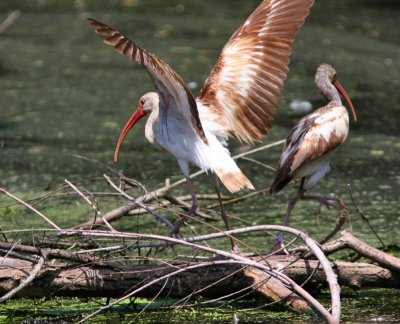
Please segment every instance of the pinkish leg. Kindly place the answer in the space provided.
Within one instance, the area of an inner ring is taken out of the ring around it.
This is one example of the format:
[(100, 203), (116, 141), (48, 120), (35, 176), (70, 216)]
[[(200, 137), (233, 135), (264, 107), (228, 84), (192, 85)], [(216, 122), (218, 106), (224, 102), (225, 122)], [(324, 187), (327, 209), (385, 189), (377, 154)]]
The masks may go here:
[[(320, 204), (320, 210), (322, 205), (325, 205), (329, 209), (336, 206), (330, 201), (335, 201), (338, 199), (324, 196), (305, 195), (306, 190), (303, 188), (304, 182), (304, 178), (303, 178), (297, 195), (289, 202), (287, 212), (284, 221), (284, 226), (288, 226), (291, 213), (293, 209), (299, 200), (317, 200)], [(280, 233), (276, 240), (275, 247), (276, 248), (284, 247), (283, 243), (285, 235), (284, 231)]]
[(188, 218), (192, 216), (192, 215), (198, 208), (199, 207), (196, 194), (195, 195), (194, 187), (192, 181), (188, 176), (187, 178), (186, 178), (190, 194), (191, 194), (192, 200), (192, 205), (190, 209), (181, 216), (181, 218), (174, 226), (171, 230), (170, 233), (171, 236), (174, 235), (178, 238), (181, 239), (183, 238), (179, 231), (180, 227), (186, 222)]
[[(283, 226), (288, 226), (289, 224), (290, 216), (292, 213), (293, 208), (295, 207), (297, 203), (300, 199), (299, 195), (297, 195), (289, 202), (287, 211), (283, 222)], [(285, 240), (285, 232), (281, 231), (278, 236), (275, 240), (275, 244), (274, 249), (284, 247), (283, 241)]]
[[(213, 179), (214, 181), (215, 187), (219, 202), (221, 214), (223, 220), (227, 230), (229, 231), (230, 230), (230, 226), (228, 216), (223, 205), (222, 199), (220, 191), (220, 183), (218, 177), (214, 174), (212, 174)], [(240, 251), (238, 247), (235, 243), (233, 238), (229, 237), (231, 245), (232, 251), (234, 253), (239, 253)]]
[[(304, 195), (305, 191), (303, 188), (304, 182), (304, 178), (303, 178), (300, 185), (298, 192), (296, 196), (290, 200), (284, 220), (283, 226), (288, 226), (292, 210), (293, 210), (297, 203)], [(275, 238), (274, 250), (285, 247), (283, 243), (284, 242), (285, 232), (281, 231), (276, 239)]]

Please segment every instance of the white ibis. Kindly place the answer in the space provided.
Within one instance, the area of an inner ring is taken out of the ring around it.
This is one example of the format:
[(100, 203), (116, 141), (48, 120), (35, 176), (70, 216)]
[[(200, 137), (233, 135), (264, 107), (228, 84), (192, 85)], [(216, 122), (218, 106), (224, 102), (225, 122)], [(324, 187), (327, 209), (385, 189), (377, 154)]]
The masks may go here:
[[(288, 207), (284, 222), (284, 226), (288, 225), (291, 212), (295, 206), (299, 199), (314, 199), (330, 208), (329, 202), (330, 198), (323, 196), (306, 196), (305, 192), (313, 186), (330, 171), (329, 160), (331, 152), (345, 141), (348, 135), (349, 127), (349, 118), (347, 110), (342, 104), (340, 94), (345, 98), (352, 112), (355, 123), (357, 121), (356, 113), (353, 105), (348, 95), (337, 79), (337, 75), (335, 69), (331, 66), (327, 64), (321, 64), (317, 69), (315, 76), (315, 81), (318, 88), (321, 93), (329, 102), (327, 105), (302, 118), (299, 122), (292, 130), (286, 141), (279, 163), (275, 179), (270, 188), (270, 194), (276, 194), (286, 186), (292, 179), (301, 178), (301, 183), (297, 195), (290, 201)], [(283, 242), (284, 234), (280, 233), (278, 240), (279, 245)]]
[[(239, 29), (233, 35), (225, 46), (215, 66), (206, 81), (199, 95), (195, 100), (184, 80), (165, 62), (155, 55), (140, 47), (118, 31), (89, 17), (89, 22), (99, 35), (106, 37), (104, 42), (146, 69), (155, 85), (156, 91), (148, 93), (140, 98), (138, 107), (123, 129), (116, 148), (114, 160), (116, 160), (122, 143), (129, 131), (141, 117), (149, 114), (145, 130), (145, 136), (152, 144), (168, 151), (175, 156), (182, 171), (186, 178), (192, 198), (192, 207), (173, 229), (171, 234), (177, 234), (180, 226), (198, 207), (196, 196), (189, 174), (189, 164), (193, 164), (216, 175), (215, 179), (216, 189), (220, 197), (217, 176), (231, 193), (244, 188), (253, 189), (253, 185), (237, 166), (224, 146), (225, 140), (230, 134), (250, 144), (265, 135), (271, 125), (283, 85), (287, 75), (289, 60), (295, 36), (302, 25), (314, 0), (264, 0)], [(221, 214), (228, 230), (228, 220), (220, 198)], [(231, 238), (232, 248), (236, 248)]]

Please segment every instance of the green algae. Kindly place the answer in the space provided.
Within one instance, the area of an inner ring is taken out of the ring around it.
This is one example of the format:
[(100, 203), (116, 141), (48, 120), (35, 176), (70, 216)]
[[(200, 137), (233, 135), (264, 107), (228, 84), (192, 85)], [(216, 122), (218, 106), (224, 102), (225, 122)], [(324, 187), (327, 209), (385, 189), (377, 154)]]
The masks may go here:
[[(22, 9), (22, 14), (11, 28), (0, 36), (0, 143), (0, 185), (26, 199), (38, 197), (54, 190), (67, 178), (93, 190), (107, 190), (101, 178), (108, 168), (74, 156), (83, 155), (116, 168), (145, 184), (149, 190), (162, 186), (167, 176), (173, 181), (182, 177), (173, 157), (155, 150), (145, 142), (141, 123), (127, 140), (118, 165), (112, 165), (113, 150), (120, 130), (142, 93), (153, 89), (147, 74), (103, 45), (83, 19), (89, 15), (121, 29), (140, 44), (168, 61), (186, 80), (202, 84), (228, 37), (260, 1), (213, 1), (205, 7), (203, 1), (135, 1), (84, 1), (86, 8), (79, 8), (71, 1), (21, 1), (3, 0), (0, 4), (0, 21), (10, 9)], [(347, 141), (332, 157), (332, 172), (314, 189), (315, 193), (336, 194), (344, 197), (350, 208), (351, 223), (345, 225), (359, 237), (376, 246), (379, 242), (351, 205), (347, 185), (351, 184), (356, 199), (385, 243), (393, 247), (393, 254), (399, 245), (400, 223), (398, 199), (400, 190), (400, 141), (398, 127), (400, 115), (400, 62), (398, 18), (400, 9), (395, 1), (350, 1), (338, 0), (333, 2), (317, 2), (296, 41), (288, 78), (274, 125), (263, 144), (284, 138), (300, 116), (287, 108), (291, 100), (297, 98), (308, 100), (316, 107), (325, 105), (313, 82), (313, 74), (318, 63), (327, 62), (336, 67), (341, 81), (352, 98), (358, 113), (359, 123), (350, 125), (351, 132)], [(235, 314), (243, 321), (299, 323), (319, 320), (276, 310), (255, 310), (257, 303), (251, 305), (252, 310), (242, 310), (240, 305), (231, 303), (228, 307), (183, 309), (179, 312), (159, 311), (160, 305), (143, 300), (141, 306), (151, 303), (153, 309), (140, 316), (140, 321), (152, 323), (166, 318), (175, 321), (231, 322)], [(0, 311), (1, 321), (15, 321), (42, 318), (61, 319), (65, 317), (73, 320), (105, 303), (103, 299), (54, 299), (50, 300), (17, 300), (8, 302)], [(346, 292), (344, 296), (343, 321), (360, 322), (376, 320), (397, 321), (398, 292), (374, 290), (360, 293)], [(294, 184), (276, 197), (258, 196), (227, 208), (235, 228), (244, 224), (280, 224), (288, 201), (296, 189)], [(337, 221), (338, 211), (323, 211), (317, 216), (317, 205), (312, 202), (300, 202), (293, 214), (291, 225), (304, 231), (318, 239), (322, 238)], [(64, 228), (93, 218), (93, 211), (83, 202), (68, 198), (50, 200), (40, 206), (42, 211)], [(0, 202), (1, 230), (42, 227), (46, 223), (2, 196)], [(269, 187), (273, 174), (248, 161), (238, 161), (257, 189)], [(114, 223), (118, 229), (152, 232), (154, 221), (130, 217)], [(137, 315), (128, 313), (123, 304), (120, 309), (97, 317), (94, 321), (130, 321)], [(281, 151), (280, 147), (253, 156), (256, 160), (275, 166)], [(262, 250), (270, 247), (270, 237), (263, 233), (246, 237), (247, 242)], [(212, 192), (209, 178), (202, 177), (195, 180), (199, 192)], [(102, 208), (109, 211), (118, 202), (105, 200), (100, 202)], [(208, 228), (196, 223), (192, 225), (200, 233), (206, 233)], [(176, 195), (186, 193), (183, 186), (174, 190)], [(238, 149), (241, 144), (231, 141), (232, 150)], [(227, 243), (221, 241), (218, 246), (228, 248)], [(29, 240), (30, 234), (18, 238)], [(181, 13), (178, 5), (185, 5)]]

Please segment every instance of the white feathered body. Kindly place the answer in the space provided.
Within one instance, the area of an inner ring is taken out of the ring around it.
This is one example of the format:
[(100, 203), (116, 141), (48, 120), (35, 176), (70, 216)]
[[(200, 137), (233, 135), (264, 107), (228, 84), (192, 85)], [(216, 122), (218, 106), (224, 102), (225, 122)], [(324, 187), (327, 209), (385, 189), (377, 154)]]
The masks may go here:
[(189, 177), (189, 164), (193, 164), (206, 171), (215, 172), (229, 191), (234, 192), (239, 190), (244, 187), (254, 189), (250, 182), (241, 171), (234, 160), (231, 157), (229, 151), (224, 145), (226, 140), (222, 135), (224, 135), (224, 127), (206, 117), (212, 115), (207, 112), (207, 107), (198, 102), (199, 115), (208, 144), (201, 139), (179, 110), (173, 107), (154, 109), (147, 121), (145, 131), (145, 135), (149, 142), (158, 147), (170, 152), (177, 160), (185, 176)]

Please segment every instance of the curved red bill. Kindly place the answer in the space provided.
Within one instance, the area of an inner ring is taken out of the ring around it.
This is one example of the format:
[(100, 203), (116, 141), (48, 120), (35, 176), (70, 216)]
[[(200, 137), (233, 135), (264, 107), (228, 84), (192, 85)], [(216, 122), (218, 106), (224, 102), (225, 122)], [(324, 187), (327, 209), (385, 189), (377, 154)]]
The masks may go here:
[(351, 110), (353, 115), (354, 122), (357, 122), (356, 112), (354, 107), (352, 103), (350, 98), (347, 93), (342, 86), (338, 80), (336, 80), (334, 84), (334, 85), (341, 94), (345, 99), (350, 107)]
[(131, 129), (142, 117), (146, 115), (146, 113), (144, 110), (142, 105), (140, 105), (132, 116), (128, 121), (124, 127), (121, 133), (115, 150), (114, 157), (114, 162), (116, 162), (119, 154), (120, 148), (124, 140), (128, 133)]

